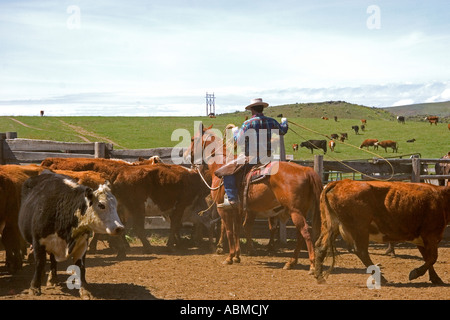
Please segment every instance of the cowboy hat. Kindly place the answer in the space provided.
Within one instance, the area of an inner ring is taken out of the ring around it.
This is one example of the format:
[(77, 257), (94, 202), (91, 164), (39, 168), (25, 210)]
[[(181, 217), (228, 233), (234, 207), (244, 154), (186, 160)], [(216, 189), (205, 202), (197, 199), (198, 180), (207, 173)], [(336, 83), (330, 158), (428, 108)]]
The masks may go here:
[(267, 108), (269, 104), (265, 102), (260, 98), (256, 98), (251, 100), (251, 104), (244, 108), (247, 110), (248, 110), (255, 106), (261, 105), (265, 108), (266, 106)]

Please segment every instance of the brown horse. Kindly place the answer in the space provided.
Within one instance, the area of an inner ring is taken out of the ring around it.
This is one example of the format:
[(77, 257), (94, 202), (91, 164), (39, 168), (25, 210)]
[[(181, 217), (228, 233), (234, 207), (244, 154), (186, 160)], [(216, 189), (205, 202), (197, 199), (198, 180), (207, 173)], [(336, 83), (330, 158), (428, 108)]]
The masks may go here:
[[(217, 210), (225, 226), (229, 247), (229, 254), (224, 263), (229, 264), (240, 261), (240, 227), (242, 223), (242, 218), (245, 218), (244, 227), (247, 236), (251, 235), (253, 222), (257, 212), (269, 211), (282, 206), (289, 214), (298, 231), (297, 244), (293, 256), (284, 268), (289, 269), (297, 263), (301, 244), (300, 234), (306, 242), (310, 263), (310, 274), (314, 269), (314, 251), (313, 242), (320, 232), (320, 213), (319, 209), (320, 195), (323, 188), (321, 180), (317, 173), (311, 168), (288, 162), (279, 162), (278, 170), (276, 174), (269, 175), (264, 179), (248, 186), (247, 209), (244, 213), (242, 206), (235, 210), (224, 210), (218, 206)], [(206, 163), (212, 177), (211, 192), (212, 199), (218, 204), (222, 203), (224, 199), (224, 190), (221, 179), (214, 174), (216, 170), (223, 166), (226, 162), (226, 147), (224, 141), (208, 128), (202, 128), (202, 134), (198, 133), (192, 140), (190, 148), (186, 151), (185, 155), (190, 155), (194, 159), (195, 142), (201, 141), (202, 151), (208, 149), (215, 159), (202, 157), (202, 162)], [(310, 215), (313, 219), (313, 237), (311, 237), (306, 219)], [(241, 187), (240, 196), (243, 200), (243, 191)], [(223, 164), (219, 163), (218, 159), (223, 159)], [(212, 149), (211, 143), (216, 143)]]

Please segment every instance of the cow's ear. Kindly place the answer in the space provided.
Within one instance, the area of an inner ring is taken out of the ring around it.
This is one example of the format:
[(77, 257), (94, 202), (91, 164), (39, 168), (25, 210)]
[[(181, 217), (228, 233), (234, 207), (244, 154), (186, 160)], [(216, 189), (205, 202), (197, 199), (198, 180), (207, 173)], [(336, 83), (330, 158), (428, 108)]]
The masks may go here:
[(85, 193), (85, 197), (88, 201), (90, 207), (91, 205), (92, 207), (93, 201), (94, 196), (93, 191), (90, 187), (86, 188)]

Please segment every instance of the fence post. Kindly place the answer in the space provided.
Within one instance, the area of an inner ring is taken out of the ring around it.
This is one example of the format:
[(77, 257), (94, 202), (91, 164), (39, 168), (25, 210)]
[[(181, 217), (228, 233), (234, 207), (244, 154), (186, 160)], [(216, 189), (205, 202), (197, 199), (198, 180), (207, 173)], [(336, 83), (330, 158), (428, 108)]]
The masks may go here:
[(421, 169), (420, 158), (412, 158), (412, 167), (411, 182), (420, 182), (420, 175)]
[(286, 161), (286, 154), (284, 140), (284, 135), (279, 135), (280, 154), (280, 161)]
[(324, 171), (323, 160), (323, 155), (315, 155), (314, 158), (314, 169), (315, 171), (319, 176), (323, 184), (323, 175)]
[(106, 146), (104, 142), (95, 142), (94, 149), (94, 157), (97, 158), (105, 158), (106, 152)]
[(6, 134), (4, 133), (0, 133), (0, 165), (1, 165), (5, 164), (4, 157), (3, 153), (4, 147), (6, 136)]
[(17, 137), (17, 132), (6, 132), (6, 139), (16, 139)]

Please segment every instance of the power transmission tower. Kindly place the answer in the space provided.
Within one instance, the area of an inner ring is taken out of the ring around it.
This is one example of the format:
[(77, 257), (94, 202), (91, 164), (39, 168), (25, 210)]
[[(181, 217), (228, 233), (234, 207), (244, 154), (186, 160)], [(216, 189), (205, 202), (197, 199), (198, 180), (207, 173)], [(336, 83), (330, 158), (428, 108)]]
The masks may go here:
[(206, 116), (215, 116), (215, 98), (214, 93), (210, 94), (206, 93)]

